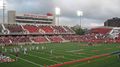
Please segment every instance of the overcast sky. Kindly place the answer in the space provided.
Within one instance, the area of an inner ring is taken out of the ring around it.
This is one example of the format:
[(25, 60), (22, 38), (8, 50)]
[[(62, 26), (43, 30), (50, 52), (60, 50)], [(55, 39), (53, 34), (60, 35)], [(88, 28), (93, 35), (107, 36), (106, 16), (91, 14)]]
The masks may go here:
[[(82, 18), (82, 26), (85, 27), (89, 27), (102, 26), (104, 21), (105, 21), (110, 18), (115, 17), (120, 17), (120, 0), (6, 0), (7, 4), (5, 5), (7, 5), (6, 9), (9, 10), (16, 10), (18, 14), (19, 13), (36, 13), (45, 14), (49, 12), (54, 13), (54, 9), (56, 6), (60, 8), (61, 8), (60, 25), (68, 25), (72, 26), (78, 24), (79, 24), (79, 17), (77, 17), (76, 12), (78, 10), (84, 11), (83, 12), (84, 14)], [(2, 20), (2, 9), (0, 12), (0, 17)], [(1, 2), (0, 5), (1, 7)]]

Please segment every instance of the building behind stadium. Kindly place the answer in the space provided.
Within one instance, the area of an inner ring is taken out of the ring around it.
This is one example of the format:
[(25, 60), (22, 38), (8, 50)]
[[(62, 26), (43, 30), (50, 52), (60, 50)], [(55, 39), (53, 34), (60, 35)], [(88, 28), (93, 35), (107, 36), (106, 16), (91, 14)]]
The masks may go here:
[(116, 17), (115, 18), (109, 19), (108, 20), (104, 22), (104, 26), (113, 27), (120, 27), (120, 18)]
[(47, 13), (46, 15), (34, 14), (30, 14), (28, 13), (24, 14), (20, 14), (13, 10), (9, 11), (8, 12), (8, 23), (10, 24), (23, 23), (31, 23), (44, 24), (53, 24), (54, 26), (55, 22), (55, 18), (53, 14), (51, 13)]

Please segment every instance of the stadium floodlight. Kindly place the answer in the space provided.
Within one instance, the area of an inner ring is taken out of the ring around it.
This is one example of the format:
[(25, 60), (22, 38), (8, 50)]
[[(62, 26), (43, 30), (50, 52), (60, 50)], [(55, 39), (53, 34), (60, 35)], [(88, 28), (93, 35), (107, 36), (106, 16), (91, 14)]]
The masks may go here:
[(4, 10), (3, 11), (3, 24), (5, 21), (5, 12), (6, 2), (7, 4), (6, 0), (0, 0), (0, 9)]
[(83, 12), (79, 10), (77, 12), (77, 16), (83, 16)]
[(3, 4), (4, 0), (0, 0), (0, 9), (3, 9)]
[(58, 23), (59, 26), (59, 18), (61, 11), (59, 7), (56, 7), (55, 10), (55, 14), (57, 19), (58, 20), (54, 22)]
[(83, 12), (79, 10), (77, 12), (77, 16), (80, 17), (80, 28), (82, 26), (81, 23), (81, 17), (83, 16)]
[(56, 15), (60, 15), (60, 11), (61, 11), (59, 7), (56, 7), (55, 9), (55, 13)]

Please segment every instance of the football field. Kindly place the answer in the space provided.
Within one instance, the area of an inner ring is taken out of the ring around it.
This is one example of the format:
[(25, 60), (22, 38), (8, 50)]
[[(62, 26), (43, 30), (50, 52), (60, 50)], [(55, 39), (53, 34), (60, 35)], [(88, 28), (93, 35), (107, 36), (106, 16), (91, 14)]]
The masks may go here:
[[(52, 43), (40, 44), (36, 44), (20, 46), (3, 46), (5, 47), (1, 46), (0, 49), (1, 51), (5, 53), (5, 55), (9, 56), (14, 59), (16, 58), (16, 54), (14, 50), (14, 49), (18, 49), (19, 53), (18, 52), (18, 57), (17, 61), (9, 63), (0, 63), (0, 67), (40, 67), (49, 66), (47, 67), (57, 64), (63, 64), (63, 63), (72, 61), (79, 60), (81, 59), (90, 57), (98, 55), (106, 54), (116, 51), (120, 50), (120, 44), (107, 44), (101, 43), (103, 44), (94, 44), (94, 46), (88, 46), (87, 43), (80, 43), (70, 42), (68, 43)], [(106, 56), (94, 59), (81, 62), (71, 63), (73, 64), (67, 64), (59, 67), (119, 67), (120, 65), (120, 60), (117, 55), (109, 55), (111, 56)]]

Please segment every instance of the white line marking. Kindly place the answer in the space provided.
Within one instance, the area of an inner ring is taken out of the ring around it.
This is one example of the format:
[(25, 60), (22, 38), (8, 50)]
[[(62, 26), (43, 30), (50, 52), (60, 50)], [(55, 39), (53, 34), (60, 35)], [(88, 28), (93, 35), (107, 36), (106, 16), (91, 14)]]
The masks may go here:
[(85, 49), (82, 49), (78, 50), (66, 51), (67, 52), (74, 52), (79, 51), (83, 51)]
[[(53, 57), (57, 57), (55, 55), (45, 54)], [(71, 59), (64, 57), (64, 59), (72, 60), (76, 60), (75, 59)], [(40, 52), (39, 52), (35, 52), (37, 53), (44, 54)], [(32, 51), (30, 52), (34, 52), (36, 51)]]
[(57, 63), (61, 63), (63, 62), (59, 62), (54, 60), (48, 59), (41, 57), (33, 55), (27, 54), (27, 55), (39, 58), (51, 61)]
[[(44, 67), (44, 66), (33, 62), (22, 58), (20, 57), (18, 57), (20, 59), (29, 63), (33, 64), (37, 66)], [(9, 55), (11, 55), (15, 57), (17, 56), (15, 56), (11, 54)]]

